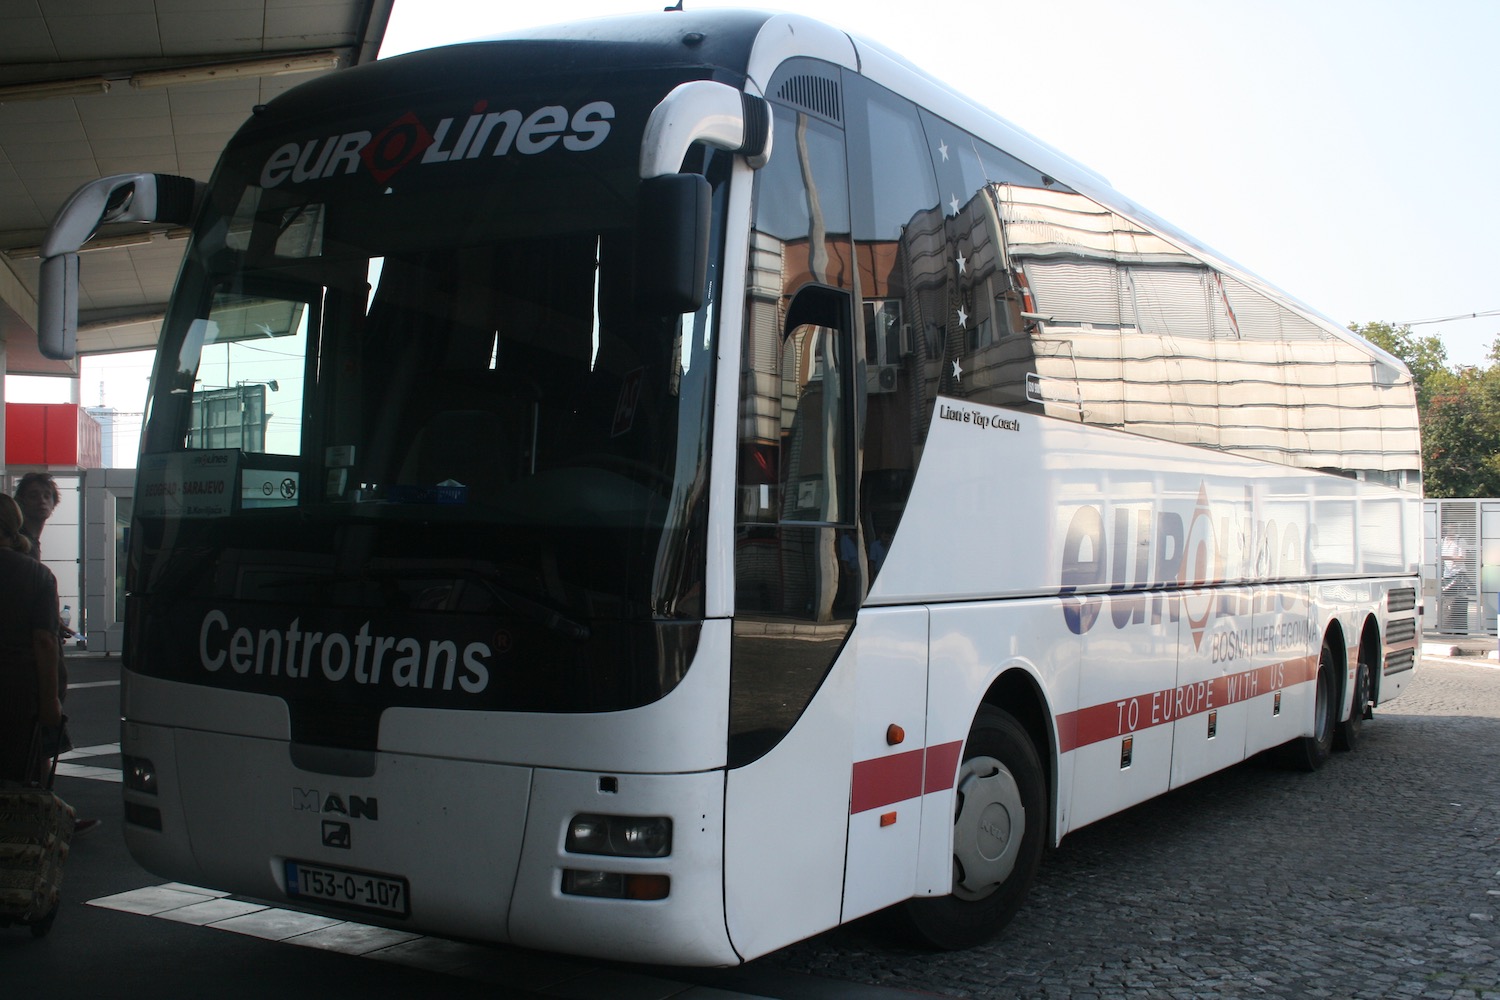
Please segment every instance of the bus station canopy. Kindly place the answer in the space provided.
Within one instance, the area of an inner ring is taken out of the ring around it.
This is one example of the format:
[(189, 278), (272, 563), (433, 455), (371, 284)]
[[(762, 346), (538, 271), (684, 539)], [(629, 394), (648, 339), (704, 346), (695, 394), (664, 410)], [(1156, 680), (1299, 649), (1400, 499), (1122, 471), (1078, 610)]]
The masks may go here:
[[(118, 172), (160, 172), (207, 180), (221, 150), (254, 108), (313, 75), (375, 60), (395, 0), (226, 0), (213, 4), (187, 0), (22, 0), (0, 6), (0, 335), (7, 374), (70, 375), (77, 363), (45, 360), (36, 348), (37, 249), (58, 207), (82, 184)], [(80, 271), (78, 351), (82, 355), (153, 347), (185, 245), (182, 231), (136, 226), (101, 231), (84, 249)]]

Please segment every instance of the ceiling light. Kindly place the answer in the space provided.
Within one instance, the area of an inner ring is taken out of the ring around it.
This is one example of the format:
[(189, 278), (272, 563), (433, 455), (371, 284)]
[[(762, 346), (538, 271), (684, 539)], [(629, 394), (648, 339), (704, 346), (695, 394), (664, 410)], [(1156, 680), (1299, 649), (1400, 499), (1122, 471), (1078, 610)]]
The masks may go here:
[[(79, 248), (79, 252), (86, 252), (148, 245), (152, 242), (153, 233), (149, 232), (127, 233), (117, 235), (97, 237), (90, 240)], [(5, 256), (11, 260), (26, 260), (39, 258), (41, 249), (39, 245), (31, 245), (11, 248), (3, 251)]]
[(330, 51), (251, 60), (231, 61), (178, 68), (137, 72), (129, 78), (130, 85), (136, 89), (164, 86), (210, 82), (227, 79), (273, 76), (338, 69), (339, 59), (337, 53)]
[(96, 95), (106, 93), (111, 89), (111, 82), (103, 77), (90, 77), (0, 86), (0, 104), (19, 101)]

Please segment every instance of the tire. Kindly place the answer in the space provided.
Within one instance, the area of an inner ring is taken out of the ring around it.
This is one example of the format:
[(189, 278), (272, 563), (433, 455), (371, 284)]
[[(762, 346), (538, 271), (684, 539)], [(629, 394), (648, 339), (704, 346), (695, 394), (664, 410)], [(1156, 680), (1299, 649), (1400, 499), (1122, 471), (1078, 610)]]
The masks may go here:
[(1290, 764), (1298, 770), (1311, 772), (1320, 768), (1330, 755), (1338, 725), (1338, 702), (1336, 696), (1333, 649), (1326, 637), (1321, 649), (1316, 682), (1314, 735), (1296, 739), (1287, 744), (1287, 755)]
[(1354, 694), (1348, 720), (1338, 724), (1335, 734), (1334, 747), (1339, 750), (1346, 751), (1356, 750), (1361, 736), (1362, 726), (1370, 699), (1370, 668), (1361, 649), (1354, 682)]
[(1013, 918), (1029, 891), (1044, 850), (1048, 798), (1046, 779), (1037, 751), (1025, 729), (1010, 714), (983, 705), (970, 730), (955, 787), (954, 884), (951, 896), (907, 900), (896, 912), (906, 936), (927, 947), (944, 950), (966, 949), (990, 939)]

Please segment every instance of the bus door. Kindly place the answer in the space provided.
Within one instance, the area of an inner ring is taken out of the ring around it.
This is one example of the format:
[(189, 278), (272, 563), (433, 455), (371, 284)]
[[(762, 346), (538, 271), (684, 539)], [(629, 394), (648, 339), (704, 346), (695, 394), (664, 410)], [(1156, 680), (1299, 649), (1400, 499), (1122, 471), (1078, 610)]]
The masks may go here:
[(1172, 692), (1161, 695), (1161, 712), (1171, 717), (1174, 736), (1172, 783), (1173, 788), (1242, 761), (1245, 754), (1248, 719), (1247, 686), (1254, 684), (1256, 660), (1253, 639), (1259, 625), (1256, 587), (1221, 587), (1187, 591), (1183, 599), (1182, 627), (1178, 639), (1179, 680)]
[[(761, 357), (744, 378), (735, 537), (735, 615), (732, 651), (725, 836), (725, 899), (730, 936), (741, 954), (759, 954), (839, 922), (850, 790), (851, 694), (858, 659), (850, 634), (866, 587), (855, 508), (856, 469), (852, 308), (847, 292), (810, 284), (793, 296), (778, 351), (746, 351)], [(913, 686), (925, 691), (925, 672)]]
[(1235, 672), (1235, 683), (1226, 696), (1226, 701), (1243, 702), (1247, 718), (1246, 755), (1250, 755), (1283, 744), (1303, 734), (1315, 709), (1315, 687), (1304, 682), (1316, 678), (1322, 639), (1309, 615), (1310, 595), (1308, 585), (1289, 583), (1262, 589), (1258, 597), (1253, 642), (1247, 664)]

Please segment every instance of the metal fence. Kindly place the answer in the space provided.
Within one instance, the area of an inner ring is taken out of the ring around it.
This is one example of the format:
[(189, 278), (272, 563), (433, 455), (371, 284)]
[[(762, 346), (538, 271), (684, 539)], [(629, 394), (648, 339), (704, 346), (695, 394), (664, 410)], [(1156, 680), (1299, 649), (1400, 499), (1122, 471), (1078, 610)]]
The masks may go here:
[(1462, 636), (1496, 635), (1497, 628), (1497, 604), (1500, 600), (1500, 498), (1424, 501), (1423, 589), (1427, 614), (1426, 629), (1442, 634)]

